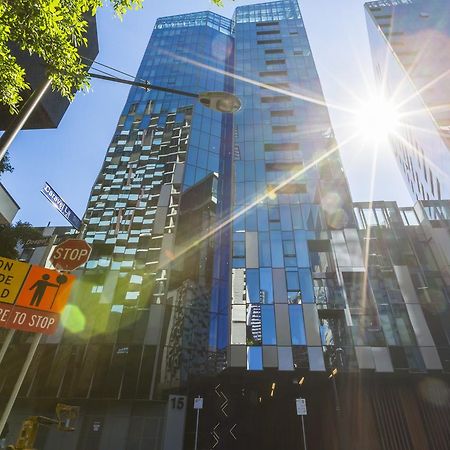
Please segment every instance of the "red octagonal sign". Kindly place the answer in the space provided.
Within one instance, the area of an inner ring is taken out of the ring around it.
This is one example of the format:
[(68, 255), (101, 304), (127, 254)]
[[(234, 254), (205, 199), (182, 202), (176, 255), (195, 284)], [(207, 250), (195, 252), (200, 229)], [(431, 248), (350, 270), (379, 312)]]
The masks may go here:
[(88, 261), (92, 248), (86, 241), (79, 239), (69, 239), (56, 246), (50, 258), (51, 262), (56, 269), (64, 271), (72, 271)]

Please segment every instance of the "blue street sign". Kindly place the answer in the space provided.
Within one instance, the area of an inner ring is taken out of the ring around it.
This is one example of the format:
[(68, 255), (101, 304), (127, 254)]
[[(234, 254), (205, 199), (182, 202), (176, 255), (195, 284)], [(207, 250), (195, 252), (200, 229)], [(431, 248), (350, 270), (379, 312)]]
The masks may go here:
[(82, 222), (80, 218), (76, 215), (64, 201), (54, 190), (50, 185), (46, 182), (44, 186), (41, 190), (41, 192), (54, 207), (58, 209), (60, 213), (64, 216), (69, 223), (70, 223), (78, 230), (81, 228)]

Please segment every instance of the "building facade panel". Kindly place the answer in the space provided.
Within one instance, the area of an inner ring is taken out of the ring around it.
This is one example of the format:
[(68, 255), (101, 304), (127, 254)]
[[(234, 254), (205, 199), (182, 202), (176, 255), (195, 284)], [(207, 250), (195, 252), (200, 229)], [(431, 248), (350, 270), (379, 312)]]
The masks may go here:
[(375, 75), (381, 89), (386, 97), (397, 107), (400, 117), (398, 129), (391, 140), (398, 163), (412, 197), (416, 200), (447, 199), (450, 195), (450, 188), (445, 168), (449, 166), (450, 130), (450, 115), (446, 106), (450, 100), (448, 88), (450, 77), (448, 58), (440, 57), (450, 51), (450, 14), (446, 0), (408, 0), (404, 1), (377, 1), (366, 3), (365, 7)]

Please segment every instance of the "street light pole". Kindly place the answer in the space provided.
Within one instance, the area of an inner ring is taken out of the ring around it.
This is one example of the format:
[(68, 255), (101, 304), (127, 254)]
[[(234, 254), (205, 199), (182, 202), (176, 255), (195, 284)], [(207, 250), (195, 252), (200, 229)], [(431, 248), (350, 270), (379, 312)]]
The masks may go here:
[(35, 109), (39, 102), (51, 86), (51, 81), (46, 78), (30, 96), (20, 110), (17, 116), (15, 116), (0, 138), (0, 161), (3, 159), (8, 149), (18, 133), (23, 127), (31, 114)]
[(234, 113), (240, 110), (242, 105), (240, 99), (231, 93), (222, 91), (211, 91), (196, 93), (150, 84), (148, 81), (141, 82), (128, 80), (120, 78), (90, 73), (89, 75), (94, 78), (130, 85), (142, 88), (146, 90), (152, 90), (161, 91), (178, 95), (185, 96), (197, 99), (203, 106), (222, 113)]
[[(241, 110), (241, 102), (239, 98), (228, 92), (208, 92), (194, 93), (166, 87), (151, 84), (147, 81), (143, 82), (133, 81), (120, 78), (97, 74), (89, 73), (90, 77), (138, 87), (148, 90), (155, 90), (194, 98), (206, 107), (222, 113), (233, 113)], [(51, 85), (51, 81), (46, 79), (31, 95), (19, 112), (13, 119), (10, 125), (0, 138), (0, 161), (2, 160), (8, 149), (20, 130), (22, 129), (29, 117)]]
[(141, 82), (128, 80), (120, 78), (103, 75), (93, 73), (89, 73), (90, 78), (94, 78), (124, 84), (142, 88), (146, 90), (156, 90), (176, 94), (184, 96), (192, 97), (198, 99), (200, 94), (197, 94), (185, 91), (169, 88), (150, 84), (149, 82)]

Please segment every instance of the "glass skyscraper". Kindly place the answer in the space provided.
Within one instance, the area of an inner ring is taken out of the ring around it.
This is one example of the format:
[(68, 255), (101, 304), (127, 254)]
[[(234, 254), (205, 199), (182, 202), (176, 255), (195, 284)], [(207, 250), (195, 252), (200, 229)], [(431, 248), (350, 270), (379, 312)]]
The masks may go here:
[(450, 184), (448, 178), (448, 167), (450, 167), (450, 114), (448, 106), (450, 102), (450, 62), (447, 56), (450, 52), (450, 10), (447, 0), (392, 0), (367, 2), (365, 7), (375, 73), (378, 83), (402, 115), (400, 128), (397, 135), (391, 139), (397, 160), (411, 194), (415, 200), (428, 200), (448, 198), (450, 194)]
[[(42, 345), (10, 426), (15, 431), (22, 415), (50, 414), (56, 399), (82, 407), (77, 432), (64, 439), (66, 450), (177, 450), (194, 448), (195, 413), (191, 402), (199, 394), (204, 400), (199, 429), (199, 449), (292, 449), (300, 447), (301, 433), (294, 399), (306, 397), (308, 413), (305, 422), (308, 447), (329, 450), (446, 449), (449, 419), (449, 374), (450, 210), (448, 202), (430, 200), (405, 209), (392, 202), (353, 205), (299, 7), (295, 0), (285, 0), (239, 7), (231, 20), (207, 11), (158, 19), (136, 78), (190, 92), (233, 91), (242, 100), (242, 110), (232, 116), (208, 110), (188, 96), (132, 88), (92, 192), (85, 217), (87, 224), (86, 239), (94, 245), (91, 259), (82, 271), (63, 327)], [(18, 353), (6, 355), (11, 366), (0, 382), (0, 395), (4, 396), (15, 379), (26, 342), (16, 341)], [(42, 435), (40, 447), (46, 450), (61, 449), (61, 438), (50, 432)]]
[[(247, 79), (235, 82), (235, 91), (245, 106), (241, 114), (236, 115), (234, 123), (234, 210), (239, 216), (233, 223), (233, 250), (230, 358), (231, 366), (243, 366), (250, 370), (269, 368), (289, 370), (309, 363), (312, 368), (325, 369), (317, 321), (317, 308), (314, 301), (314, 288), (331, 284), (338, 286), (337, 278), (325, 274), (333, 273), (329, 242), (330, 229), (352, 226), (351, 200), (338, 153), (332, 151), (335, 143), (327, 110), (302, 19), (297, 3), (285, 1), (238, 7), (235, 13), (235, 73)], [(245, 319), (256, 304), (260, 304), (262, 329), (255, 333), (255, 327), (249, 327)], [(345, 320), (342, 308), (337, 320)], [(328, 151), (331, 155), (320, 160)], [(315, 264), (312, 271), (310, 256)]]

